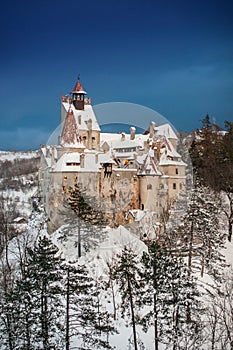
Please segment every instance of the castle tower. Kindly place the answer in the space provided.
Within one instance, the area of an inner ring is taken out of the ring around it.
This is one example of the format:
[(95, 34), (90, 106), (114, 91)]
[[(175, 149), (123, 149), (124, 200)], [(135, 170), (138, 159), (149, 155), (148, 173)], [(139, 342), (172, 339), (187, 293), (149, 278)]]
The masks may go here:
[(70, 139), (74, 140), (68, 143), (76, 143), (76, 140), (80, 140), (83, 146), (90, 150), (98, 150), (100, 146), (100, 128), (93, 109), (91, 105), (91, 98), (86, 97), (87, 92), (84, 90), (83, 86), (80, 81), (80, 76), (78, 76), (78, 80), (73, 89), (70, 93), (72, 95), (71, 97), (67, 95), (61, 97), (61, 121), (63, 128), (62, 134), (60, 140), (60, 144), (64, 143), (64, 137)]
[(76, 110), (84, 110), (84, 99), (86, 94), (87, 94), (82, 85), (80, 81), (80, 75), (78, 75), (78, 79), (76, 84), (71, 92), (72, 94), (72, 96), (73, 104)]

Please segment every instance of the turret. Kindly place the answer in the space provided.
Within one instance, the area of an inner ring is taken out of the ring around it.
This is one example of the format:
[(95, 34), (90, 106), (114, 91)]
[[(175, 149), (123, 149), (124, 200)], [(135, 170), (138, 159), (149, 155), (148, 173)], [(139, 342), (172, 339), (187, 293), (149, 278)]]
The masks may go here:
[(72, 94), (72, 98), (73, 104), (76, 110), (84, 110), (84, 99), (86, 94), (87, 94), (82, 85), (80, 81), (80, 74), (78, 77), (78, 80), (75, 86), (71, 92)]

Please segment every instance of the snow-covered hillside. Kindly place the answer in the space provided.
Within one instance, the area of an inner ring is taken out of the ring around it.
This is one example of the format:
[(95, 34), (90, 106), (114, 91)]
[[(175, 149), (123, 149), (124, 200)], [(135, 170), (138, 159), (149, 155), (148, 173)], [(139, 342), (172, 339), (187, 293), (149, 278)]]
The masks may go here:
[(36, 195), (38, 188), (38, 171), (40, 160), (40, 151), (14, 152), (6, 152), (0, 151), (0, 194), (5, 204), (5, 208), (9, 207), (10, 203), (14, 203), (15, 207), (15, 210), (18, 214), (27, 218), (30, 216), (32, 207), (32, 197)]

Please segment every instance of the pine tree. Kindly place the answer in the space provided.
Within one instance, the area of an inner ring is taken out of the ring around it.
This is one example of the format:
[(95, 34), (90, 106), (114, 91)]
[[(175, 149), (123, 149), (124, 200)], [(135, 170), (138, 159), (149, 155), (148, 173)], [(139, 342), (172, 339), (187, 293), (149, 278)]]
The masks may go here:
[(166, 287), (167, 291), (167, 297), (164, 305), (166, 312), (166, 316), (165, 321), (162, 325), (163, 333), (166, 334), (167, 339), (172, 346), (173, 350), (187, 348), (198, 349), (202, 341), (202, 323), (201, 316), (205, 309), (200, 301), (200, 294), (198, 290), (196, 280), (190, 275), (186, 265), (181, 257), (177, 257), (175, 254), (170, 255), (171, 262), (168, 271), (170, 277), (167, 281)]
[[(184, 346), (185, 340), (188, 334), (189, 341), (193, 346), (197, 341), (199, 332), (197, 318), (198, 320), (198, 314), (195, 309), (200, 310), (197, 298), (198, 294), (195, 284), (190, 277), (182, 259), (168, 253), (167, 249), (156, 242), (150, 242), (148, 246), (148, 253), (144, 252), (141, 260), (142, 266), (141, 273), (141, 277), (144, 283), (144, 287), (142, 291), (141, 299), (141, 303), (148, 306), (149, 310), (144, 316), (141, 321), (144, 331), (148, 331), (149, 327), (153, 325), (154, 331), (154, 345), (155, 350), (159, 350), (159, 342), (172, 346), (173, 349), (179, 349), (179, 346)], [(187, 323), (187, 306), (192, 303), (192, 318), (190, 317), (189, 325)]]
[(159, 350), (158, 349), (159, 340), (161, 332), (159, 326), (160, 309), (163, 301), (164, 295), (164, 280), (166, 277), (166, 268), (165, 257), (162, 252), (158, 244), (155, 242), (148, 245), (148, 253), (144, 252), (141, 260), (143, 269), (140, 273), (141, 278), (145, 281), (145, 286), (141, 300), (142, 304), (147, 305), (151, 305), (152, 307), (142, 320), (144, 331), (148, 331), (149, 326), (154, 326), (154, 338), (155, 350)]
[(66, 350), (70, 349), (71, 338), (74, 337), (78, 338), (80, 344), (78, 348), (81, 350), (94, 349), (111, 349), (108, 339), (108, 335), (114, 332), (115, 330), (111, 323), (111, 316), (107, 311), (103, 309), (99, 299), (100, 291), (96, 286), (92, 278), (88, 275), (88, 271), (84, 265), (71, 264), (63, 266), (67, 273), (65, 281), (66, 314)]
[(77, 236), (78, 257), (81, 257), (81, 246), (87, 251), (91, 248), (95, 247), (105, 236), (104, 231), (104, 227), (106, 226), (107, 222), (104, 216), (104, 210), (94, 197), (88, 196), (85, 189), (83, 190), (81, 189), (81, 185), (75, 183), (74, 187), (69, 189), (69, 195), (66, 201), (65, 206), (71, 209), (74, 214), (74, 217), (72, 217), (73, 223), (70, 225), (65, 233), (64, 237), (73, 234)]
[(226, 216), (228, 221), (228, 240), (231, 241), (233, 229), (233, 123), (226, 120), (225, 125), (227, 131), (222, 139), (220, 154), (219, 159), (219, 167), (218, 171), (219, 179), (218, 185), (220, 190), (224, 191), (228, 200), (228, 208), (223, 210)]
[(18, 282), (18, 286), (20, 294), (20, 298), (23, 306), (23, 311), (21, 315), (23, 324), (25, 324), (25, 328), (22, 335), (25, 339), (27, 345), (30, 335), (33, 335), (33, 345), (38, 348), (49, 349), (54, 348), (59, 349), (61, 345), (59, 345), (60, 338), (56, 335), (61, 334), (62, 328), (61, 321), (61, 307), (62, 307), (60, 298), (61, 292), (61, 285), (60, 287), (61, 275), (60, 268), (61, 260), (58, 254), (58, 248), (54, 246), (48, 238), (44, 236), (42, 239), (40, 236), (38, 242), (34, 249), (28, 249), (28, 260), (25, 267), (25, 274), (20, 282)]
[(198, 133), (198, 137), (193, 142), (190, 149), (190, 154), (193, 164), (194, 172), (203, 185), (211, 187), (215, 191), (219, 193), (223, 190), (228, 200), (228, 208), (223, 210), (226, 215), (228, 222), (228, 240), (231, 241), (233, 226), (233, 150), (233, 123), (226, 121), (225, 123), (227, 132), (223, 135), (220, 131), (220, 128), (210, 121), (209, 115), (202, 122), (202, 128)]
[(11, 272), (9, 272), (8, 268), (2, 264), (1, 268), (0, 293), (0, 343), (3, 349), (14, 350), (17, 344), (18, 332), (18, 327), (17, 327), (19, 319), (19, 304), (17, 296), (14, 292), (14, 278)]
[(137, 309), (137, 303), (139, 306), (139, 294), (142, 287), (140, 279), (140, 270), (138, 266), (139, 260), (136, 254), (132, 250), (132, 249), (125, 246), (120, 255), (119, 253), (114, 269), (114, 278), (116, 279), (121, 297), (121, 311), (122, 317), (131, 319), (132, 331), (133, 329), (134, 349), (137, 350), (138, 348), (138, 342), (136, 330), (137, 317), (136, 313)]
[(201, 276), (203, 276), (205, 267), (210, 275), (211, 274), (217, 278), (218, 271), (224, 264), (224, 258), (220, 250), (224, 247), (225, 239), (225, 233), (220, 228), (219, 222), (220, 208), (220, 204), (219, 197), (208, 187), (196, 183), (192, 193), (191, 199), (188, 205), (187, 213), (181, 230), (183, 237), (186, 237), (188, 253), (188, 266), (190, 270), (194, 267), (194, 259), (195, 261), (195, 267), (201, 269)]

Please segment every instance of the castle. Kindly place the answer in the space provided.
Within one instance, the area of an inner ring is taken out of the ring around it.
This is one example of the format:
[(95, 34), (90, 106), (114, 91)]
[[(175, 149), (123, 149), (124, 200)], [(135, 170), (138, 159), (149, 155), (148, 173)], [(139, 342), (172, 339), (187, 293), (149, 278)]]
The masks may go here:
[(41, 145), (41, 164), (39, 174), (39, 180), (42, 200), (49, 218), (51, 232), (61, 225), (60, 214), (68, 188), (77, 183), (88, 192), (88, 195), (100, 200), (104, 205), (106, 214), (116, 225), (123, 224), (128, 220), (133, 220), (135, 212), (140, 211), (153, 212), (158, 221), (162, 220), (163, 213), (169, 208), (169, 203), (173, 203), (185, 193), (186, 183), (185, 172), (186, 166), (177, 150), (177, 135), (169, 124), (157, 125), (152, 121), (144, 134), (138, 134), (135, 127), (131, 127), (128, 133), (102, 133), (91, 104), (90, 100), (79, 79), (69, 96), (61, 96), (61, 122), (62, 128), (57, 145)]

